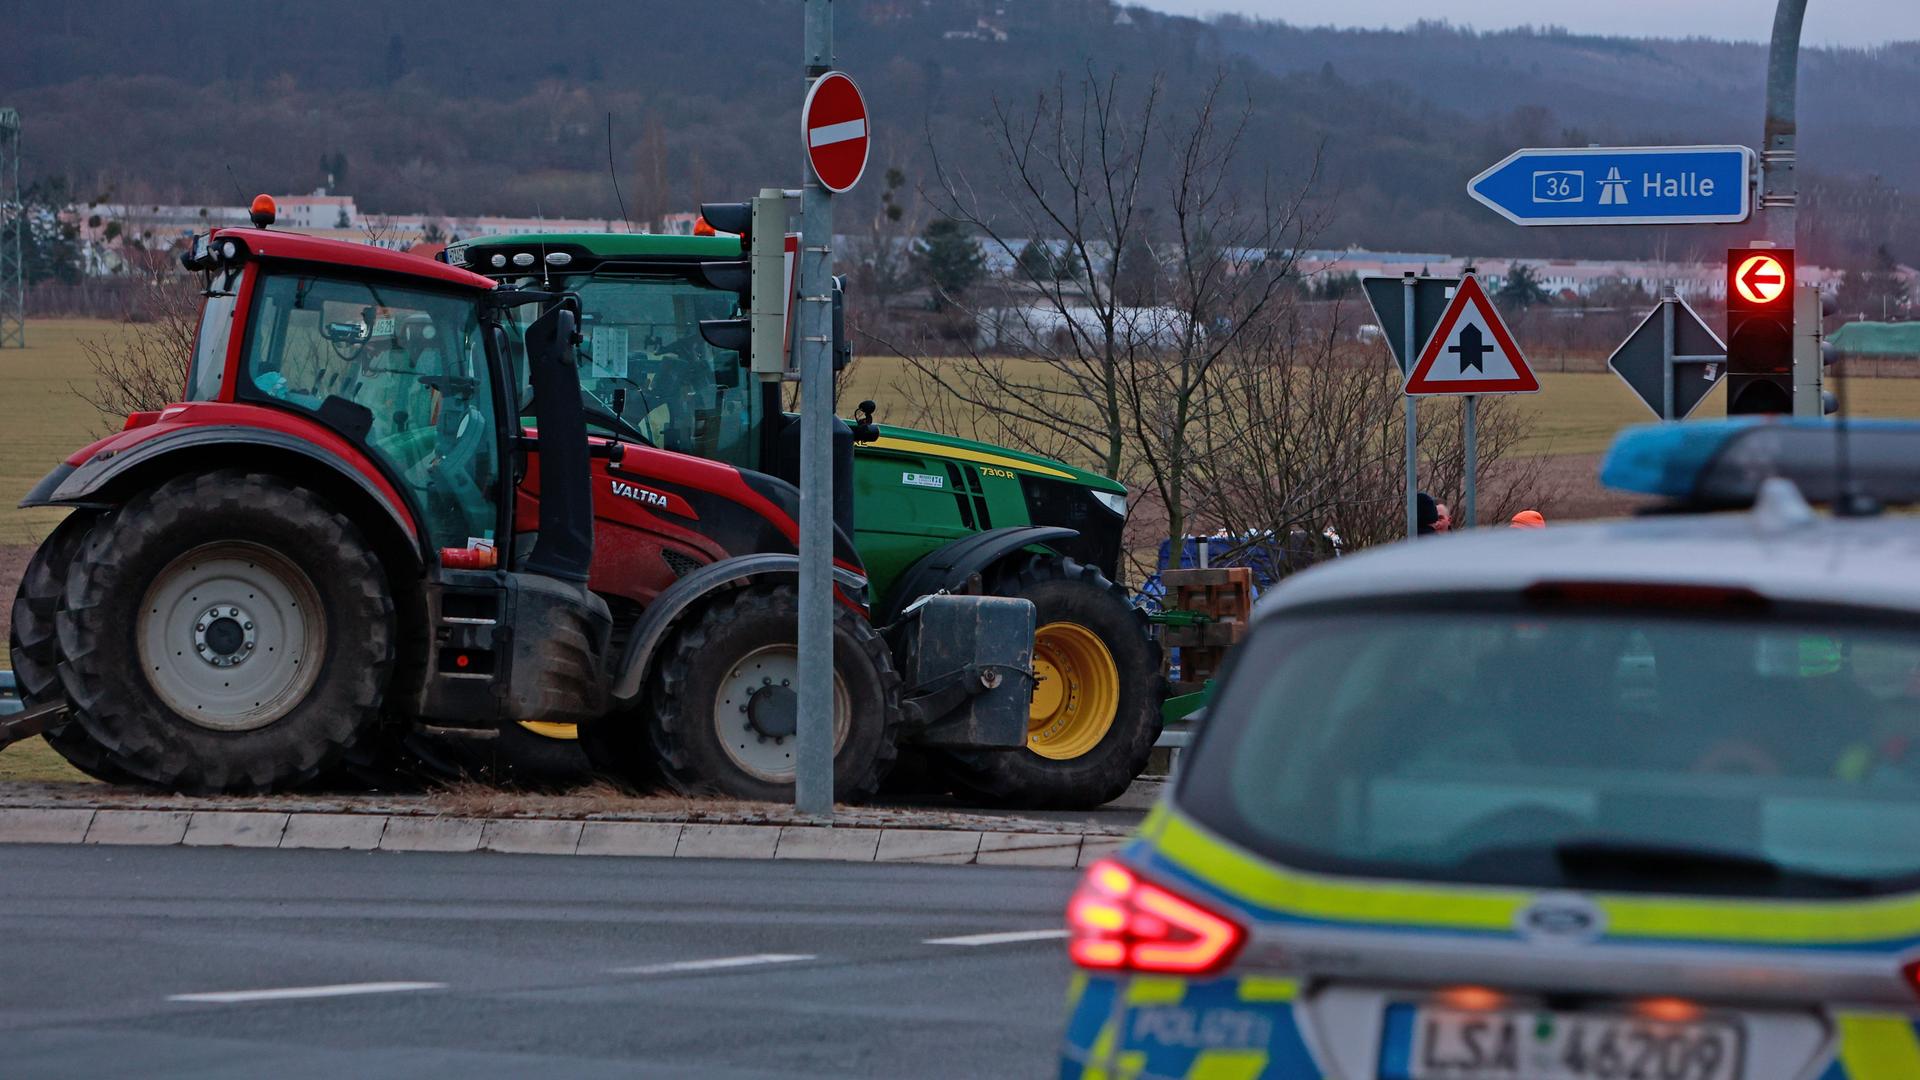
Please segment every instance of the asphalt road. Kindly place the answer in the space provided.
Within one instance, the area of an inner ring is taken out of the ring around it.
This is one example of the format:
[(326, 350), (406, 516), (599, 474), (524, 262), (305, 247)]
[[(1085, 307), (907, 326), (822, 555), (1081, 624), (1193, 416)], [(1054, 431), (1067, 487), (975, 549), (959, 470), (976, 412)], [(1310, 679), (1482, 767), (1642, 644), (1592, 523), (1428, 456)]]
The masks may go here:
[(94, 847), (0, 847), (0, 1070), (10, 1079), (83, 1076), (304, 1077), (907, 1077), (1041, 1076), (1052, 1072), (1069, 969), (1056, 934), (1073, 871), (826, 863)]

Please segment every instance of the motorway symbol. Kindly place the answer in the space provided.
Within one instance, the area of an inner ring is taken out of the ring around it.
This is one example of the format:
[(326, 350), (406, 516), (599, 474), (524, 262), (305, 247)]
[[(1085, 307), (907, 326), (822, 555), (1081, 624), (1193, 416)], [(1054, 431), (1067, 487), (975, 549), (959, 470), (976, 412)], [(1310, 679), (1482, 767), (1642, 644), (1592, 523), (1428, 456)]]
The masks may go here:
[[(1607, 364), (1657, 416), (1663, 419), (1682, 419), (1689, 415), (1709, 393), (1724, 374), (1726, 348), (1718, 336), (1683, 299), (1663, 299), (1611, 355)], [(1671, 367), (1671, 405), (1668, 409), (1668, 371)], [(1674, 308), (1670, 322), (1662, 309), (1670, 305)]]
[(1543, 148), (1519, 150), (1473, 178), (1468, 185), (1469, 195), (1519, 225), (1546, 225), (1723, 223), (1745, 221), (1752, 210), (1752, 150), (1741, 146), (1687, 146), (1683, 147)]
[(833, 193), (844, 193), (854, 187), (864, 173), (870, 150), (870, 137), (867, 105), (852, 78), (838, 71), (830, 71), (816, 78), (808, 91), (803, 106), (803, 142), (810, 165), (823, 186)]
[(1398, 276), (1367, 276), (1361, 283), (1383, 336), (1403, 373), (1408, 369), (1414, 350), (1433, 333), (1460, 283), (1459, 279), (1422, 277), (1415, 279), (1414, 297), (1415, 321), (1412, 343), (1402, 340), (1407, 336), (1405, 328), (1406, 279)]
[(1413, 396), (1469, 395), (1537, 392), (1541, 388), (1516, 343), (1474, 275), (1466, 275), (1407, 377), (1403, 392)]
[(1784, 292), (1788, 284), (1786, 273), (1779, 259), (1772, 255), (1763, 253), (1749, 256), (1739, 266), (1734, 276), (1734, 283), (1741, 296), (1750, 303), (1762, 305), (1771, 303)]

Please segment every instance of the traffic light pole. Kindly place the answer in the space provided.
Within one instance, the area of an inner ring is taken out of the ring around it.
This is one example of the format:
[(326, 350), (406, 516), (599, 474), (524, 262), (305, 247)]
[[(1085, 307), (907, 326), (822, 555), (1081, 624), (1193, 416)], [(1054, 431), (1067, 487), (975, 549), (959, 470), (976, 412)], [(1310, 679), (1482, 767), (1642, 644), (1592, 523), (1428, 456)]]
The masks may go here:
[[(832, 198), (810, 166), (803, 166), (802, 227), (799, 256), (799, 301), (796, 311), (795, 343), (802, 390), (801, 422), (797, 727), (795, 808), (802, 813), (829, 819), (833, 811), (833, 701), (832, 555), (833, 547), (831, 318), (832, 314)], [(832, 0), (805, 0), (805, 72), (809, 84), (833, 67)]]
[(1796, 247), (1797, 180), (1796, 175), (1796, 134), (1797, 70), (1800, 39), (1807, 0), (1778, 0), (1769, 54), (1766, 113), (1761, 156), (1761, 208), (1768, 240), (1778, 248)]
[[(1404, 395), (1405, 425), (1406, 515), (1407, 536), (1411, 539), (1418, 535), (1418, 429), (1417, 398), (1412, 395)], [(1417, 281), (1412, 271), (1403, 275), (1404, 319), (1403, 349), (1404, 353), (1403, 375), (1412, 368), (1420, 345), (1415, 341), (1416, 323), (1415, 309)]]

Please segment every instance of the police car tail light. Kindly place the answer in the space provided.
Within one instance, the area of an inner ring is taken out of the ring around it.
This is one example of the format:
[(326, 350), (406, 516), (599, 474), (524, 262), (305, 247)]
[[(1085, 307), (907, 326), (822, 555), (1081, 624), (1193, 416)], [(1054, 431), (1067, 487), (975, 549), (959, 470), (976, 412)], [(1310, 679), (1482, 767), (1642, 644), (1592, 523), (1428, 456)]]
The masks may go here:
[(1117, 862), (1103, 859), (1092, 866), (1068, 904), (1069, 956), (1080, 966), (1095, 969), (1187, 974), (1210, 972), (1224, 967), (1245, 941), (1245, 931), (1235, 923), (1161, 887), (1146, 882)]
[(1902, 966), (1900, 970), (1903, 980), (1913, 992), (1920, 995), (1920, 960), (1914, 960)]

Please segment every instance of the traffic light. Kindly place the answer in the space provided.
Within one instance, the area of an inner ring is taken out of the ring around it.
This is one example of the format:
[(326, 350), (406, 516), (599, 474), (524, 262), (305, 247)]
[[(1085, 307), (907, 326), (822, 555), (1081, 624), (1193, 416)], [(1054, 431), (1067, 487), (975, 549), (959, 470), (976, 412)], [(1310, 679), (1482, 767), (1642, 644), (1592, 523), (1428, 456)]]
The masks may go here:
[(1727, 261), (1727, 359), (1728, 415), (1789, 414), (1794, 410), (1794, 252), (1790, 249), (1769, 248), (1765, 249), (1730, 249)]
[(764, 189), (749, 202), (701, 204), (701, 218), (717, 230), (740, 235), (744, 260), (702, 264), (705, 277), (712, 286), (731, 290), (741, 295), (743, 317), (701, 321), (702, 336), (712, 345), (747, 355), (752, 371), (764, 378), (779, 378), (786, 370), (787, 309), (792, 277), (788, 267), (790, 257), (786, 238), (789, 215), (788, 198), (781, 189)]

